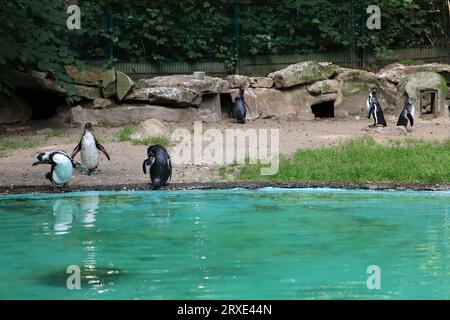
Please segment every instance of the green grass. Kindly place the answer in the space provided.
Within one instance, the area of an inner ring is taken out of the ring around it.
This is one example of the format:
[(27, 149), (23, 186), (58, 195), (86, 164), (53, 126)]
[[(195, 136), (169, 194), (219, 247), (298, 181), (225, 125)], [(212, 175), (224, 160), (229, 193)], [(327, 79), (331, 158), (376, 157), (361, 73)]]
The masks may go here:
[(170, 138), (166, 136), (156, 136), (152, 138), (148, 139), (131, 139), (131, 135), (133, 134), (134, 129), (131, 127), (123, 127), (118, 131), (117, 136), (119, 141), (121, 142), (125, 141), (129, 141), (134, 145), (153, 145), (158, 144), (166, 147), (170, 147), (172, 144)]
[(52, 129), (46, 136), (46, 140), (53, 137), (64, 137), (65, 135), (63, 131), (55, 129)]
[(7, 151), (21, 149), (26, 149), (35, 147), (39, 145), (39, 141), (32, 139), (25, 140), (19, 139), (14, 139), (0, 138), (0, 158), (8, 156), (7, 155)]
[(118, 131), (117, 136), (120, 142), (126, 141), (130, 141), (131, 140), (130, 136), (131, 136), (133, 132), (133, 128), (129, 127), (123, 127)]
[(279, 172), (272, 176), (260, 176), (260, 168), (269, 165), (251, 165), (247, 164), (243, 166), (237, 176), (237, 180), (265, 180), (288, 181), (356, 182), (450, 182), (450, 139), (442, 142), (431, 142), (409, 139), (401, 142), (397, 140), (384, 144), (376, 143), (373, 138), (366, 136), (361, 138), (348, 141), (338, 146), (313, 149), (300, 149), (291, 157), (280, 156), (280, 163)]
[(158, 144), (166, 147), (170, 147), (172, 144), (169, 137), (164, 136), (158, 136), (148, 139), (134, 140), (136, 139), (131, 140), (132, 144), (137, 145), (148, 145), (146, 146), (154, 145)]

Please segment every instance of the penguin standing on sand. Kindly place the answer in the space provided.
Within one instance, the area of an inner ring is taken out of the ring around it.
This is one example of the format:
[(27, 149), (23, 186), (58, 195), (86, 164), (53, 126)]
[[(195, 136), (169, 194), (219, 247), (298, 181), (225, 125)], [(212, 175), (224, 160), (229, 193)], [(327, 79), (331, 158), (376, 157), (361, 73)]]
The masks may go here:
[(246, 118), (246, 112), (249, 108), (247, 104), (244, 99), (244, 89), (242, 86), (239, 90), (239, 93), (234, 102), (232, 112), (238, 123), (245, 124)]
[(76, 156), (77, 153), (81, 151), (81, 160), (82, 164), (88, 168), (92, 173), (98, 167), (99, 161), (99, 150), (104, 153), (108, 160), (111, 160), (106, 150), (96, 139), (92, 131), (93, 131), (92, 124), (90, 123), (86, 123), (82, 137), (79, 143), (75, 148), (72, 153), (72, 159)]
[(369, 120), (372, 115), (373, 115), (374, 120), (374, 124), (369, 126), (371, 128), (375, 128), (380, 125), (384, 127), (388, 126), (387, 125), (384, 116), (383, 112), (377, 98), (377, 89), (373, 88), (367, 100), (366, 105), (367, 103), (368, 116)]
[(172, 174), (172, 167), (169, 155), (167, 151), (163, 146), (159, 145), (153, 145), (148, 148), (147, 153), (148, 158), (143, 163), (143, 170), (144, 174), (147, 174), (147, 167), (150, 167), (150, 176), (153, 186), (154, 190), (158, 189), (162, 186), (165, 186), (170, 179)]
[(407, 98), (405, 104), (405, 105), (399, 117), (397, 124), (397, 126), (404, 126), (406, 129), (409, 121), (411, 128), (414, 124), (414, 114), (415, 110), (414, 103), (414, 99), (412, 98)]
[(37, 161), (33, 163), (33, 166), (44, 164), (51, 164), (51, 171), (46, 174), (46, 178), (51, 181), (53, 185), (60, 186), (64, 186), (71, 180), (73, 173), (74, 168), (86, 175), (90, 175), (91, 171), (87, 168), (81, 164), (71, 159), (66, 152), (60, 150), (48, 152), (40, 153), (36, 155)]

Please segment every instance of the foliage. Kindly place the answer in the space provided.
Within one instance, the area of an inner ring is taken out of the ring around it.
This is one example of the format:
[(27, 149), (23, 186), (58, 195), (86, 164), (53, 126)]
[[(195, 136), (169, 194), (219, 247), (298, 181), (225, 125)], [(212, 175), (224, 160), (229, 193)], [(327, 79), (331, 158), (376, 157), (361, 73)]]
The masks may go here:
[(121, 142), (126, 141), (130, 141), (131, 138), (129, 137), (131, 136), (133, 132), (133, 128), (129, 127), (124, 127), (120, 129), (117, 134), (118, 140)]
[[(69, 96), (75, 96), (77, 93), (74, 87), (66, 84), (71, 80), (65, 70), (64, 66), (70, 64), (80, 65), (74, 57), (75, 53), (69, 46), (69, 38), (75, 35), (76, 31), (71, 31), (66, 28), (66, 20), (68, 16), (65, 11), (64, 2), (59, 0), (0, 0), (0, 21), (0, 34), (2, 34), (2, 44), (0, 48), (0, 69), (17, 69), (21, 71), (37, 70), (50, 73), (57, 85), (66, 87)], [(1, 93), (11, 95), (11, 89), (7, 79), (0, 79)]]
[(388, 144), (378, 144), (369, 136), (360, 138), (349, 141), (338, 146), (315, 149), (300, 149), (291, 157), (281, 157), (279, 172), (273, 176), (260, 176), (260, 168), (264, 165), (247, 165), (243, 166), (238, 176), (239, 180), (266, 180), (289, 181), (305, 181), (362, 182), (373, 181), (378, 182), (382, 181), (409, 182), (450, 182), (450, 139), (443, 142), (427, 142), (419, 140), (392, 141)]
[(28, 139), (24, 140), (15, 138), (14, 139), (0, 138), (0, 158), (5, 157), (7, 155), (6, 151), (20, 149), (27, 149), (35, 147), (39, 145), (39, 141), (32, 139)]

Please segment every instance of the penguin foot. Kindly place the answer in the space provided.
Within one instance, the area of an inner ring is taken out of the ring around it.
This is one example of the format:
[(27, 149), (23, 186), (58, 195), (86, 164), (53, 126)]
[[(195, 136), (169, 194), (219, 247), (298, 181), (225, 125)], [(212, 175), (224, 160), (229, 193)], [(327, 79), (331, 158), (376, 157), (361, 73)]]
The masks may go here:
[(378, 126), (374, 125), (369, 125), (368, 127), (372, 129), (376, 128)]

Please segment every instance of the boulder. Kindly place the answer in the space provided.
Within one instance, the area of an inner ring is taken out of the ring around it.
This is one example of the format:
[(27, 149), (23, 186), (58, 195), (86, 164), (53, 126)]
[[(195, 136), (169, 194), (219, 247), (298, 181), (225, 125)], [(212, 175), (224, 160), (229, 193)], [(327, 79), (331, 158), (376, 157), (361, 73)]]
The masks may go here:
[(274, 82), (272, 78), (266, 77), (250, 77), (250, 87), (255, 88), (272, 88), (274, 84)]
[(138, 86), (142, 88), (149, 88), (162, 87), (166, 88), (171, 87), (188, 89), (193, 91), (199, 94), (212, 94), (225, 93), (228, 89), (228, 81), (219, 78), (213, 77), (205, 77), (203, 80), (199, 79), (194, 79), (192, 75), (175, 75), (171, 76), (166, 76), (156, 77), (148, 79), (142, 79), (138, 82)]
[(329, 79), (338, 73), (339, 67), (330, 63), (320, 63), (314, 62), (308, 61), (310, 62), (303, 62), (288, 66), (287, 68), (274, 72), (267, 76), (273, 79), (275, 88), (287, 88), (295, 86), (302, 84), (306, 84), (313, 83), (317, 81)]
[(122, 101), (132, 88), (134, 84), (132, 80), (125, 73), (118, 71), (116, 71), (116, 96), (119, 101)]
[(107, 70), (102, 73), (102, 91), (103, 97), (108, 98), (112, 97), (116, 95), (116, 71), (114, 70)]
[(446, 104), (446, 97), (448, 93), (447, 81), (438, 73), (434, 72), (418, 72), (402, 77), (399, 81), (397, 89), (397, 107), (400, 111), (403, 108), (406, 98), (409, 97), (414, 99), (417, 114), (420, 114), (420, 107), (421, 93), (424, 91), (438, 91), (437, 99), (438, 97), (435, 113), (436, 116), (441, 116), (446, 118), (450, 118), (450, 112)]
[(102, 98), (103, 96), (100, 87), (89, 86), (79, 85), (75, 85), (75, 87), (79, 95), (84, 98), (91, 100), (94, 100), (98, 98)]
[(161, 106), (149, 105), (140, 105), (136, 106), (132, 105), (122, 105), (119, 107), (101, 110), (94, 110), (83, 108), (79, 106), (71, 109), (71, 117), (74, 123), (83, 124), (87, 122), (91, 122), (95, 125), (112, 126), (112, 127), (125, 125), (136, 124), (149, 119), (155, 119), (167, 122), (174, 122), (187, 121), (195, 116), (195, 110), (188, 108), (169, 108)]
[(419, 72), (434, 72), (438, 73), (442, 76), (447, 79), (447, 82), (450, 82), (450, 65), (446, 64), (432, 63), (431, 64), (417, 65), (406, 66), (399, 63), (395, 63), (387, 66), (379, 71), (377, 75), (379, 79), (385, 79), (391, 83), (398, 84), (401, 78), (406, 75)]
[(149, 119), (140, 123), (134, 131), (130, 137), (132, 140), (136, 140), (141, 141), (147, 139), (149, 139), (160, 136), (168, 136), (168, 131), (165, 125), (160, 122), (159, 120), (155, 119)]
[(67, 67), (66, 65), (66, 70), (69, 76), (73, 79), (73, 83), (88, 86), (101, 86), (102, 78), (102, 72), (99, 70), (88, 69), (84, 70), (80, 70), (78, 69), (74, 66), (68, 65)]
[(246, 76), (240, 75), (234, 74), (236, 75), (230, 75), (226, 77), (227, 82), (228, 80), (229, 88), (237, 88), (244, 87), (248, 86), (250, 82), (250, 78)]
[(382, 108), (386, 112), (395, 108), (395, 104), (392, 98), (388, 98), (389, 94), (385, 92), (383, 87), (381, 86), (379, 78), (373, 73), (362, 70), (350, 69), (342, 68), (340, 72), (335, 78), (340, 84), (337, 98), (335, 102), (335, 115), (339, 114), (340, 116), (348, 114), (350, 116), (365, 116), (367, 112), (366, 101), (369, 94), (372, 88), (375, 87), (379, 88), (378, 94), (378, 98)]
[(314, 120), (315, 118), (311, 108), (314, 105), (319, 104), (325, 102), (332, 101), (336, 100), (337, 95), (336, 93), (316, 95), (311, 95), (305, 86), (282, 91), (288, 105), (292, 105), (296, 113), (296, 118), (300, 120)]
[(339, 81), (335, 80), (324, 80), (322, 81), (318, 81), (311, 85), (307, 87), (308, 92), (309, 92), (314, 95), (316, 95), (334, 93), (338, 92), (339, 88)]
[[(289, 114), (296, 114), (298, 108), (294, 105), (288, 102), (283, 92), (274, 89), (260, 88), (250, 88), (245, 90), (244, 96), (245, 100), (249, 107), (251, 113), (247, 112), (247, 119), (266, 118), (277, 117), (275, 118), (286, 119)], [(239, 89), (233, 89), (229, 91), (233, 100), (238, 95)]]
[(181, 87), (145, 87), (141, 88), (137, 87), (132, 89), (130, 93), (124, 98), (124, 101), (129, 102), (143, 102), (153, 104), (169, 105), (175, 107), (179, 107), (196, 106), (200, 105), (202, 98), (200, 94), (190, 89)]
[(96, 109), (104, 109), (111, 106), (112, 104), (111, 100), (107, 99), (100, 98), (96, 98), (93, 102), (95, 110)]
[(210, 111), (210, 113), (216, 114), (218, 119), (222, 119), (221, 101), (220, 96), (219, 94), (216, 94), (212, 95), (203, 95), (202, 98), (199, 108), (201, 110), (206, 110)]
[(18, 97), (11, 99), (5, 97), (0, 94), (0, 126), (20, 126), (29, 125), (31, 121), (32, 113), (31, 109), (24, 100)]

